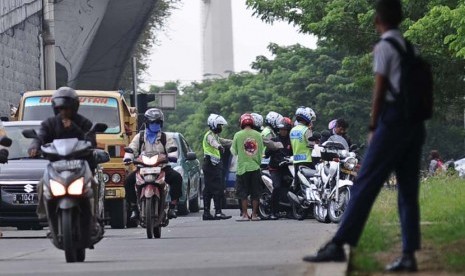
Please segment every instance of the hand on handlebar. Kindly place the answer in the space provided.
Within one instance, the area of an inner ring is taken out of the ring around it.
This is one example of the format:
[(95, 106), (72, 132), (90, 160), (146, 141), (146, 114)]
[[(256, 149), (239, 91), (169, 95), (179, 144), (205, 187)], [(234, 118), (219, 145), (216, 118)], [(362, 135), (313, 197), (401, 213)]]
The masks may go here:
[(123, 161), (124, 164), (127, 165), (131, 164), (133, 161), (131, 158), (125, 158)]

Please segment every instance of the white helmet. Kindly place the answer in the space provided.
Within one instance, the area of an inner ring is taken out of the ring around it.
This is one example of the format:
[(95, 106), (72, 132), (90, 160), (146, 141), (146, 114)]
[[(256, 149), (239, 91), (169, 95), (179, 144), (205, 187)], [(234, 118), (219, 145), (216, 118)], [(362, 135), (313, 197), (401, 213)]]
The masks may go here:
[(254, 123), (254, 127), (257, 129), (261, 129), (263, 125), (263, 116), (257, 113), (251, 113), (251, 114), (253, 118)]
[(217, 130), (219, 125), (227, 125), (227, 121), (222, 116), (215, 114), (210, 114), (207, 120), (207, 123), (211, 130)]
[(284, 117), (280, 114), (276, 112), (272, 111), (271, 111), (266, 115), (265, 119), (265, 123), (269, 125), (273, 128), (277, 128), (278, 124), (280, 123), (283, 118)]
[(333, 119), (335, 120), (330, 121), (328, 125), (328, 129), (331, 130), (335, 128), (336, 126), (337, 119)]
[(299, 118), (309, 124), (310, 123), (316, 120), (316, 115), (314, 111), (311, 108), (302, 106), (298, 108), (297, 109), (295, 114), (297, 119), (298, 118)]

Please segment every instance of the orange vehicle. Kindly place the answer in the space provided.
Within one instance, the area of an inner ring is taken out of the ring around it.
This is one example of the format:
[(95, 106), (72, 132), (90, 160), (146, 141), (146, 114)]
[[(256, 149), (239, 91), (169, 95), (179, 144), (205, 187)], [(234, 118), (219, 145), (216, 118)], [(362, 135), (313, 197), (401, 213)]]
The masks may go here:
[[(127, 208), (125, 200), (124, 180), (125, 176), (125, 167), (122, 161), (124, 154), (124, 147), (128, 145), (137, 132), (137, 117), (134, 108), (128, 106), (122, 94), (117, 91), (91, 91), (77, 90), (80, 100), (79, 113), (86, 117), (94, 123), (103, 123), (107, 124), (108, 128), (105, 133), (97, 135), (97, 142), (99, 147), (104, 149), (109, 153), (111, 158), (110, 162), (103, 164), (104, 178), (106, 184), (105, 191), (105, 212), (112, 228), (125, 228), (127, 221)], [(24, 92), (22, 96), (20, 102), (13, 119), (22, 121), (31, 120), (43, 120), (54, 115), (51, 106), (51, 97), (54, 91), (50, 90)]]

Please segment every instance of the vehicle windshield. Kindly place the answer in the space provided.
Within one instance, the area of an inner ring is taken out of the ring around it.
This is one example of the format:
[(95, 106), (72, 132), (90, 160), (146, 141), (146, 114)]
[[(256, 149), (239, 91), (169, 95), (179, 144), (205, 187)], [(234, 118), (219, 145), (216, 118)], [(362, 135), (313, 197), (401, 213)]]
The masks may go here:
[[(121, 132), (120, 121), (120, 117), (118, 105), (118, 101), (114, 98), (104, 97), (90, 97), (86, 96), (84, 97), (80, 97), (80, 102), (79, 113), (89, 119), (93, 123), (105, 123), (108, 127), (104, 133), (109, 134), (117, 134)], [(54, 115), (51, 106), (51, 97), (47, 96), (35, 96), (26, 98), (24, 105), (23, 118), (24, 121), (29, 120), (43, 120)]]
[(5, 130), (7, 136), (12, 139), (12, 145), (8, 149), (9, 153), (8, 160), (17, 159), (28, 158), (29, 156), (27, 151), (32, 141), (30, 138), (26, 138), (22, 135), (22, 131), (26, 129), (34, 129), (38, 131), (41, 125), (16, 125), (12, 126), (4, 126)]

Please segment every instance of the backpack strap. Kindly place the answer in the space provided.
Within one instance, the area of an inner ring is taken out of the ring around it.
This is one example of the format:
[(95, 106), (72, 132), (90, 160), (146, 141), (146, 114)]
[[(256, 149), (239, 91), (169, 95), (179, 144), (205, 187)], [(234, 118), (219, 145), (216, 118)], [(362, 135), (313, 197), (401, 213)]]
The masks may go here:
[[(142, 130), (138, 133), (140, 134), (139, 139), (139, 154), (141, 154), (141, 150), (143, 145), (145, 142), (144, 137), (145, 139), (145, 132), (146, 131)], [(164, 148), (165, 154), (167, 155), (166, 145), (167, 141), (166, 133), (165, 132), (161, 132), (160, 142), (161, 142)]]
[[(395, 38), (391, 37), (386, 37), (388, 38), (381, 39), (389, 43), (397, 52), (400, 56), (401, 59), (411, 55), (413, 52), (413, 48), (411, 44), (411, 43), (404, 39), (406, 50), (404, 50), (400, 44)], [(399, 96), (400, 93), (394, 93), (394, 89), (390, 79), (388, 82), (388, 90), (392, 97), (397, 100)]]

